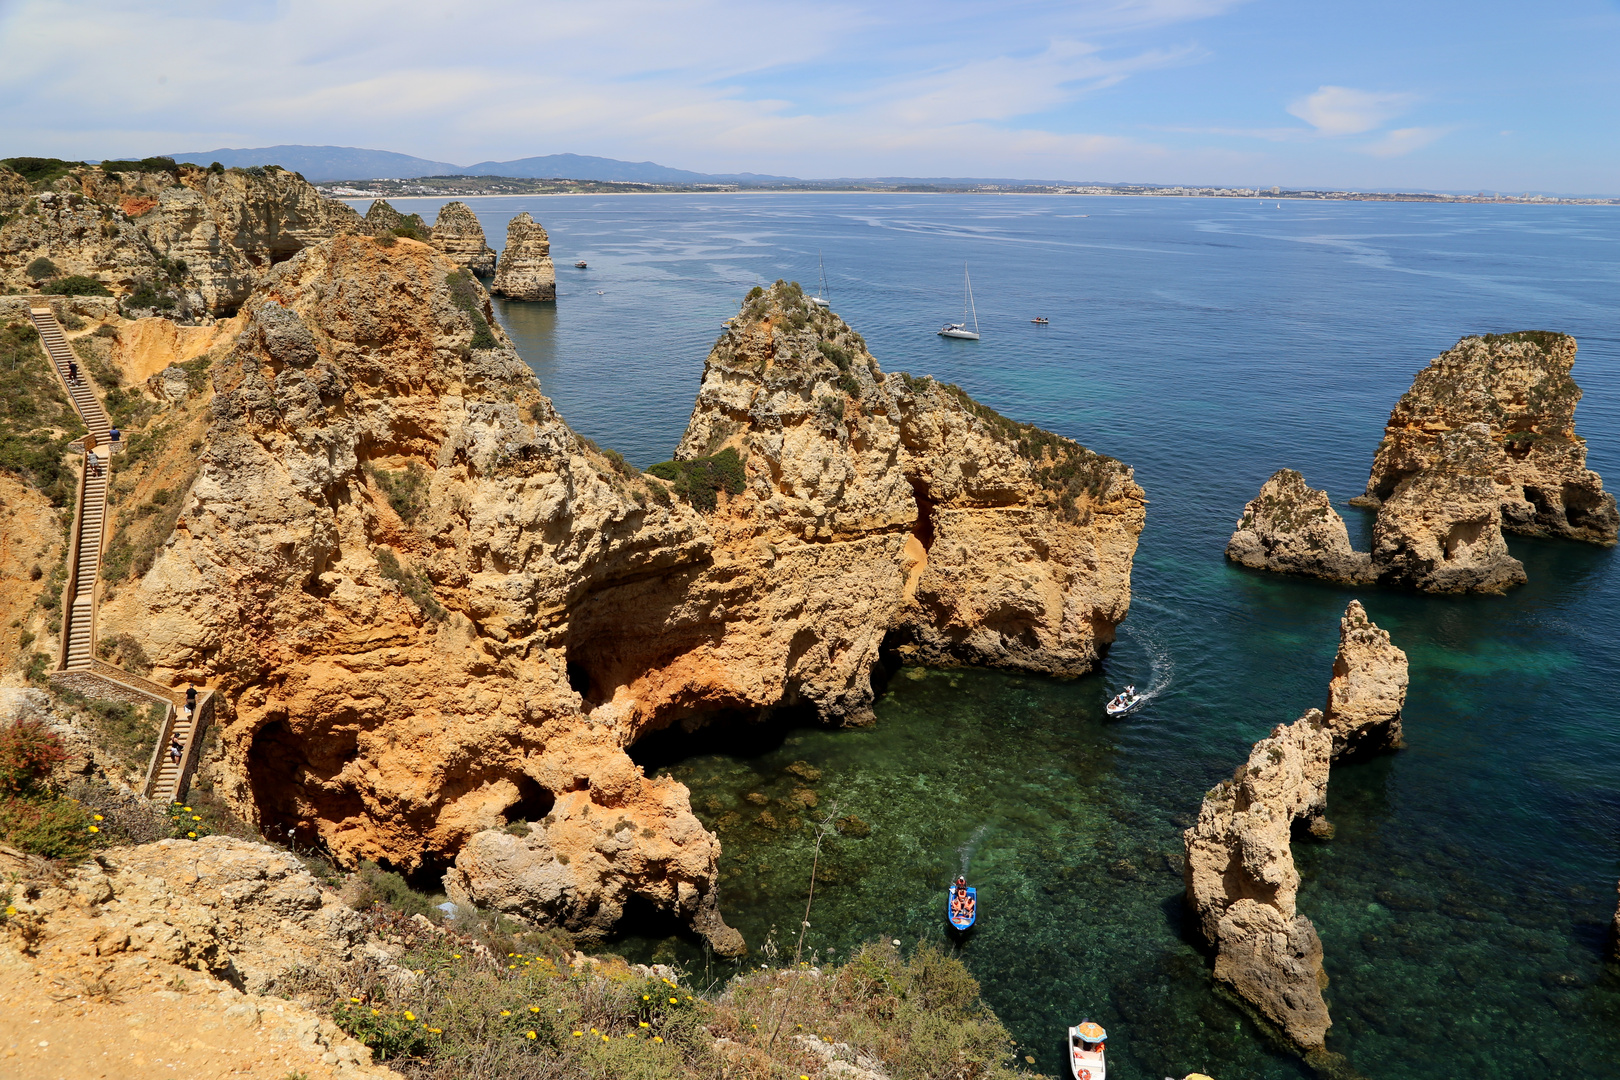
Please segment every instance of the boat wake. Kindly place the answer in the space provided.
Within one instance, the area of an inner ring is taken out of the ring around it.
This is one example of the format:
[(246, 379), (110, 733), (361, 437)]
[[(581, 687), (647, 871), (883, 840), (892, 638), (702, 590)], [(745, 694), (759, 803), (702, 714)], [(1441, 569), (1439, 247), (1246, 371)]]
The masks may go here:
[(1127, 624), (1120, 627), (1122, 633), (1128, 637), (1146, 653), (1150, 664), (1150, 676), (1147, 688), (1138, 693), (1141, 705), (1151, 701), (1168, 689), (1172, 682), (1174, 674), (1173, 659), (1168, 649), (1154, 631), (1143, 626)]
[(978, 826), (967, 841), (958, 847), (959, 863), (959, 876), (966, 877), (971, 858), (979, 845), (991, 830), (991, 826), (988, 822)]

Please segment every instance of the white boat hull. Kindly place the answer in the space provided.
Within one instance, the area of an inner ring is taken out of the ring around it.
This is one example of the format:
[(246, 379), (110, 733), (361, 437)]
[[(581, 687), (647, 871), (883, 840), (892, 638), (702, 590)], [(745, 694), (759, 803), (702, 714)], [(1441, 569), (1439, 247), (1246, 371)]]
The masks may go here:
[(1106, 1080), (1105, 1050), (1100, 1046), (1096, 1051), (1087, 1051), (1077, 1045), (1079, 1034), (1076, 1028), (1070, 1027), (1069, 1032), (1069, 1043), (1070, 1069), (1072, 1080)]
[(963, 329), (949, 328), (937, 332), (939, 336), (949, 338), (965, 340), (980, 340), (980, 334), (976, 332)]

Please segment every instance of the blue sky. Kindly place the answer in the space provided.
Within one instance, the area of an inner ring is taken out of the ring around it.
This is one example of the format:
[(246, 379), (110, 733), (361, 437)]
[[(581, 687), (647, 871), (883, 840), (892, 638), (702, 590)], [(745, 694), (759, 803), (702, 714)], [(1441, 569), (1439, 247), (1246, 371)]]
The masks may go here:
[(570, 151), (712, 172), (749, 171), (805, 176), (984, 176), (1173, 183), (1620, 193), (1620, 0), (1284, 2), (1280, 0), (1071, 0), (836, 3), (772, 0), (461, 0), (239, 0), (232, 2), (101, 0), (0, 0), (0, 153), (98, 158), (230, 146), (312, 143), (385, 148), (460, 164)]

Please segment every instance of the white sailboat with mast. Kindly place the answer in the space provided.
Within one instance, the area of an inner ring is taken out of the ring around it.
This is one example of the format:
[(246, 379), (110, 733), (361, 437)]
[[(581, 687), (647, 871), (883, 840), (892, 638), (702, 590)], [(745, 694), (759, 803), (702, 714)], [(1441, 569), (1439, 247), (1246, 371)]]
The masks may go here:
[(822, 309), (830, 309), (830, 296), (825, 276), (822, 252), (818, 249), (819, 292), (806, 298), (808, 303), (815, 307)]
[[(964, 264), (964, 317), (961, 323), (947, 323), (937, 334), (942, 337), (967, 340), (981, 340), (976, 317), (976, 312), (971, 291), (971, 283), (966, 262)], [(972, 330), (966, 329), (970, 312), (973, 326)]]

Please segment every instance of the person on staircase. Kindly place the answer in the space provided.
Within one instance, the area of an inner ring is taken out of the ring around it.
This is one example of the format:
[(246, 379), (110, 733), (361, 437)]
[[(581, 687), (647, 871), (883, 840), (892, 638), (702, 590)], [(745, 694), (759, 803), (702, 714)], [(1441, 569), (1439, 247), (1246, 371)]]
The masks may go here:
[(168, 749), (168, 756), (170, 761), (177, 765), (180, 763), (183, 747), (180, 741), (177, 737), (172, 739)]
[(69, 383), (77, 383), (79, 380), (78, 367), (75, 361), (70, 360), (67, 362), (68, 376)]

